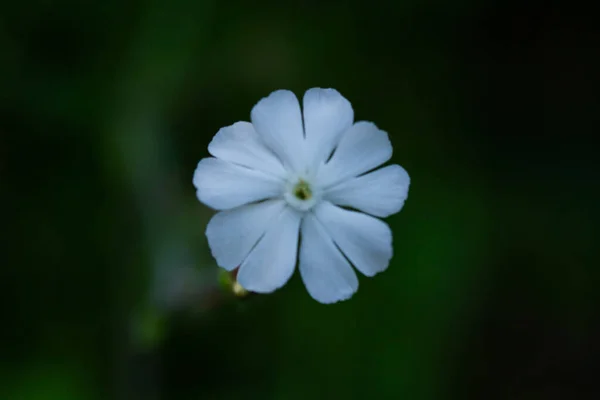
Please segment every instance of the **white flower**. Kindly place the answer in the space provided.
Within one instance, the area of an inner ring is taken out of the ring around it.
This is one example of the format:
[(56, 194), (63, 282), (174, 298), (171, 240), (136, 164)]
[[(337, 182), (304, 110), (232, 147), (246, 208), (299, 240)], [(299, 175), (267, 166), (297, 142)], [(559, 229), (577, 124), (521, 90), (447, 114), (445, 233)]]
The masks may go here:
[(387, 135), (370, 122), (353, 122), (353, 110), (350, 104), (337, 90), (314, 88), (306, 92), (303, 99), (303, 114), (297, 98), (292, 92), (284, 90), (275, 91), (257, 103), (251, 113), (251, 122), (239, 122), (219, 130), (207, 148), (213, 157), (200, 160), (193, 179), (199, 201), (219, 211), (209, 222), (206, 232), (211, 251), (219, 266), (231, 271), (240, 266), (237, 277), (240, 284), (250, 292), (269, 293), (283, 286), (291, 278), (298, 260), (301, 277), (310, 295), (319, 302), (330, 303), (350, 298), (358, 290), (358, 280), (351, 264), (364, 275), (371, 276), (386, 269), (392, 256), (392, 234), (388, 225), (375, 217), (386, 217), (400, 211), (407, 197), (410, 178), (400, 165), (392, 165), (370, 172), (390, 159), (392, 147)]

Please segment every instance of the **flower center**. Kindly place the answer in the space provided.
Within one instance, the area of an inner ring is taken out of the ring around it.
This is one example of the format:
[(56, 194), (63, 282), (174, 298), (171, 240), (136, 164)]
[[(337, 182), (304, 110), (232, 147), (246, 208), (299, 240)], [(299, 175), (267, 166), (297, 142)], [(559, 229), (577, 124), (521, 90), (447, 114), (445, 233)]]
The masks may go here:
[(287, 203), (294, 208), (300, 211), (307, 211), (313, 207), (318, 201), (320, 197), (319, 192), (308, 180), (299, 177), (295, 177), (290, 179), (285, 190), (284, 197)]
[(312, 192), (309, 184), (303, 180), (301, 178), (298, 183), (296, 185), (293, 192), (296, 197), (300, 200), (305, 201), (303, 200), (308, 200), (312, 198)]

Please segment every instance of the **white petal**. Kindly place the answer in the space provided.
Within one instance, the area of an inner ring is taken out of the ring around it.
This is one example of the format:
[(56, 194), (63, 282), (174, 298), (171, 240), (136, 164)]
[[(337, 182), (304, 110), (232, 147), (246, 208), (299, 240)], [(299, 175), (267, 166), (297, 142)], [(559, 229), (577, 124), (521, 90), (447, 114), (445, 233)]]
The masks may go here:
[(352, 178), (337, 185), (327, 191), (325, 198), (335, 204), (354, 208), (379, 217), (386, 217), (400, 211), (408, 195), (408, 191), (410, 183), (410, 178), (407, 172), (400, 165), (391, 165), (356, 178)]
[(285, 207), (278, 217), (273, 220), (267, 231), (242, 264), (238, 273), (237, 279), (241, 286), (250, 291), (261, 293), (269, 293), (283, 286), (289, 279), (293, 273), (297, 259), (298, 242), (300, 225), (302, 214), (289, 207)]
[(240, 265), (260, 238), (284, 209), (286, 203), (282, 200), (270, 200), (259, 203), (243, 206), (230, 210), (220, 212), (214, 215), (207, 226), (206, 233), (212, 254), (219, 266), (231, 271)]
[(220, 129), (209, 144), (208, 149), (211, 155), (222, 160), (275, 175), (279, 177), (284, 177), (285, 171), (281, 163), (277, 158), (260, 140), (251, 123), (247, 122), (238, 122), (234, 124)]
[(358, 279), (353, 269), (335, 245), (330, 236), (313, 214), (307, 214), (302, 223), (302, 238), (299, 261), (299, 269), (304, 283), (310, 295), (316, 300), (322, 303), (332, 303), (350, 298), (358, 289)]
[(392, 234), (388, 225), (380, 220), (362, 213), (346, 210), (333, 205), (327, 201), (323, 201), (315, 209), (315, 214), (340, 249), (358, 270), (367, 276), (372, 276), (386, 269), (392, 256)]
[(194, 174), (193, 182), (197, 190), (197, 196), (200, 201), (212, 208), (220, 210), (233, 208), (256, 201), (282, 196), (283, 185), (282, 181), (269, 175), (214, 158), (205, 158), (200, 161)]
[(306, 144), (306, 153), (309, 165), (319, 165), (327, 160), (335, 147), (339, 142), (340, 137), (346, 130), (352, 126), (354, 116), (352, 107), (349, 101), (342, 96), (338, 91), (331, 89), (312, 88), (306, 91), (303, 100), (303, 110)]
[(342, 138), (331, 159), (326, 165), (322, 167), (319, 173), (319, 183), (325, 187), (339, 183), (347, 179), (367, 172), (389, 160), (392, 154), (392, 147), (386, 132), (379, 130), (373, 123), (361, 121), (355, 124), (343, 134)]
[(304, 137), (301, 112), (299, 103), (296, 97), (291, 91), (283, 90), (279, 90), (272, 93), (267, 97), (260, 100), (254, 107), (251, 112), (251, 119), (255, 129), (266, 145), (276, 154), (286, 167), (299, 171), (305, 167), (304, 156)]

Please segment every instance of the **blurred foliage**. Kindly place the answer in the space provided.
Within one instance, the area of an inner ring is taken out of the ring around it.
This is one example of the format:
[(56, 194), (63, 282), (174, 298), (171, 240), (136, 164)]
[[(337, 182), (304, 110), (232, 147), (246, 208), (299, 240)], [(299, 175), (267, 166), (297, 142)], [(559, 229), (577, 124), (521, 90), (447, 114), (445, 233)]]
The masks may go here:
[[(591, 132), (597, 132), (597, 39), (592, 18), (571, 3), (550, 2), (318, 1), (279, 2), (118, 0), (3, 2), (0, 14), (0, 178), (4, 209), (0, 292), (2, 307), (0, 399), (147, 399), (310, 398), (503, 399), (595, 398), (600, 393), (593, 372), (599, 365), (597, 302), (598, 172)], [(298, 93), (315, 86), (336, 88), (352, 102), (357, 118), (371, 120), (389, 133), (395, 149), (393, 161), (406, 167), (413, 181), (404, 211), (388, 220), (394, 232), (395, 255), (388, 271), (372, 279), (361, 279), (361, 290), (349, 301), (328, 307), (309, 298), (297, 273), (286, 287), (271, 295), (238, 299), (219, 291), (217, 274), (203, 232), (212, 212), (197, 202), (190, 177), (217, 129), (248, 117), (253, 104), (273, 90), (286, 87)]]

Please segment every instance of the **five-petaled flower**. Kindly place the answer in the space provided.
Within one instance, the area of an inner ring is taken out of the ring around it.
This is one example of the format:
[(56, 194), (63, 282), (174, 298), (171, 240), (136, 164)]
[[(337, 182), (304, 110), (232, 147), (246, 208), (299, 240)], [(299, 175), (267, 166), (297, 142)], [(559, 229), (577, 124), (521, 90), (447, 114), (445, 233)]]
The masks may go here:
[(410, 179), (406, 171), (398, 164), (371, 171), (391, 159), (392, 147), (387, 134), (369, 122), (355, 122), (351, 104), (337, 90), (314, 88), (304, 94), (302, 112), (298, 100), (292, 92), (285, 90), (276, 91), (259, 101), (251, 111), (251, 122), (239, 122), (219, 130), (207, 148), (213, 157), (200, 160), (193, 178), (199, 200), (208, 206), (220, 211), (209, 222), (206, 233), (212, 253), (220, 267), (231, 271), (239, 266), (237, 281), (247, 290), (260, 293), (269, 293), (283, 286), (293, 274), (297, 263), (303, 282), (312, 297), (321, 303), (331, 303), (350, 298), (358, 290), (358, 279), (351, 265), (366, 276), (372, 276), (386, 269), (392, 256), (392, 233), (387, 224), (376, 217), (386, 217), (400, 211), (407, 197)]

